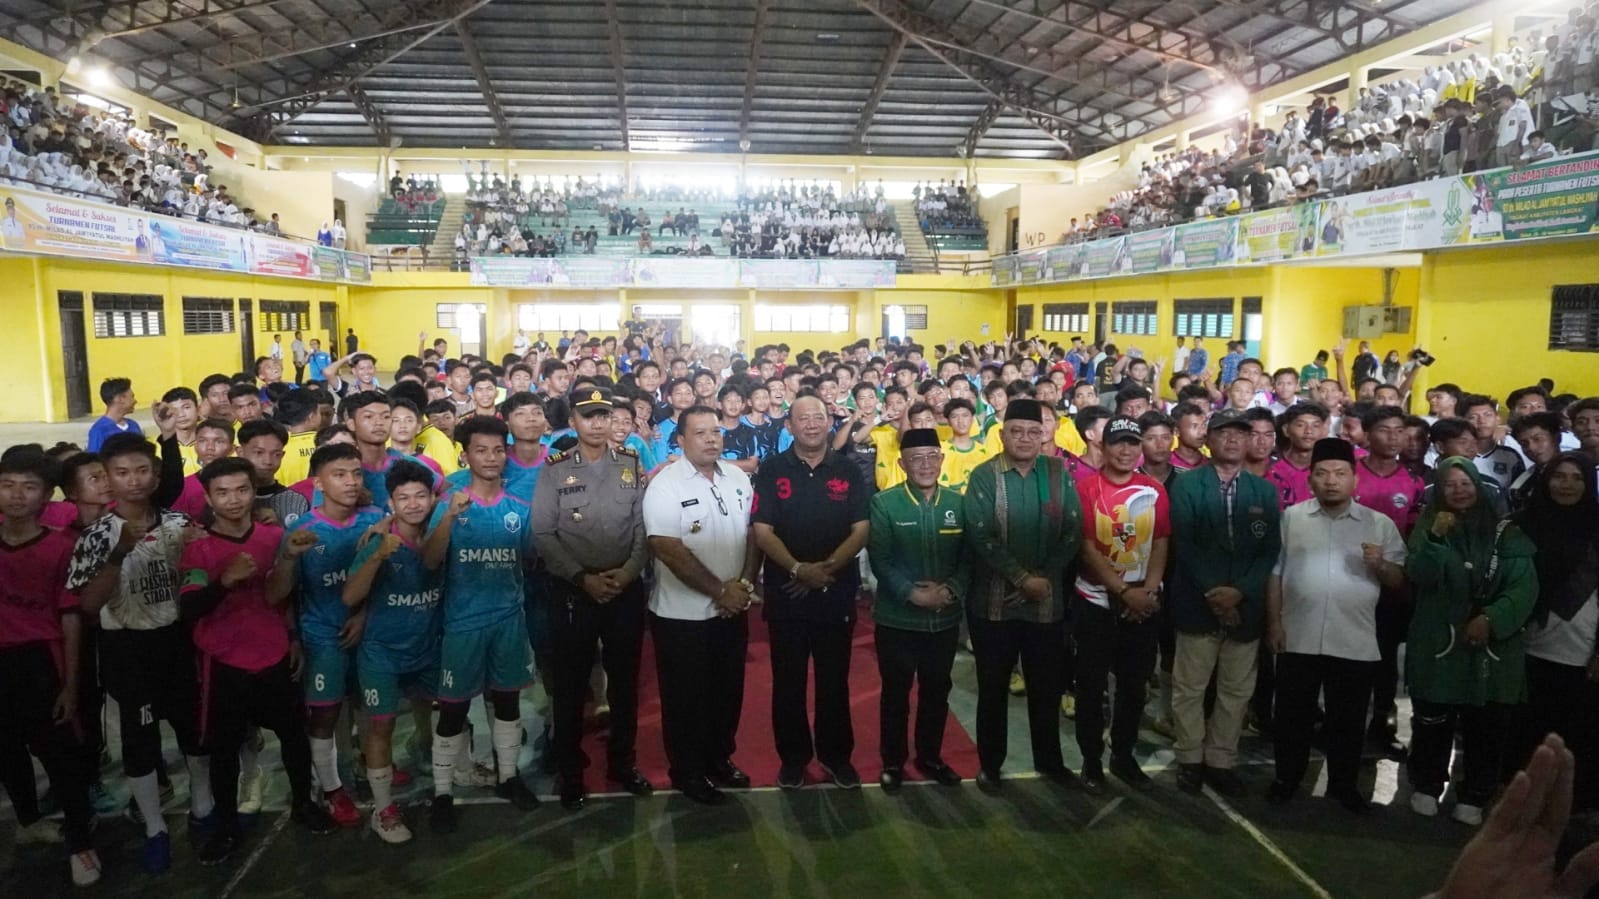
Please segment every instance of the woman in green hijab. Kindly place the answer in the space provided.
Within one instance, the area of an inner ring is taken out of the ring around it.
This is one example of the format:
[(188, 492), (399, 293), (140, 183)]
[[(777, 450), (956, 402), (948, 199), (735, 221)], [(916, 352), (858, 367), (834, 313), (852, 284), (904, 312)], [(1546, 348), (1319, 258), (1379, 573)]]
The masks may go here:
[(1523, 628), (1533, 608), (1538, 590), (1531, 543), (1514, 524), (1498, 521), (1472, 461), (1451, 456), (1438, 464), (1436, 498), (1411, 534), (1406, 570), (1415, 592), (1415, 606), (1408, 637), (1406, 677), (1413, 704), (1412, 737), (1407, 770), (1413, 789), (1411, 809), (1424, 816), (1435, 816), (1449, 776), (1449, 762), (1457, 726), (1463, 734), (1464, 780), (1457, 788), (1453, 819), (1472, 825), (1481, 824), (1483, 808), (1496, 788), (1511, 709), (1525, 700)]

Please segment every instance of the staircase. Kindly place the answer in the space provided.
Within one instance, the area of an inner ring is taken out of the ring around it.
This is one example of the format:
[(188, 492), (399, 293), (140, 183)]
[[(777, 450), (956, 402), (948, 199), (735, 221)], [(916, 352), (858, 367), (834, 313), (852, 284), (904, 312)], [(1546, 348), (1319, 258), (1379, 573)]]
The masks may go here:
[(453, 257), (455, 236), (460, 230), (465, 217), (466, 204), (463, 198), (457, 198), (453, 201), (446, 199), (436, 231), (429, 245), (429, 256), (433, 259), (449, 260)]
[(894, 209), (897, 228), (905, 243), (907, 261), (911, 261), (913, 271), (919, 273), (937, 273), (936, 257), (923, 234), (913, 203), (902, 202), (895, 205)]

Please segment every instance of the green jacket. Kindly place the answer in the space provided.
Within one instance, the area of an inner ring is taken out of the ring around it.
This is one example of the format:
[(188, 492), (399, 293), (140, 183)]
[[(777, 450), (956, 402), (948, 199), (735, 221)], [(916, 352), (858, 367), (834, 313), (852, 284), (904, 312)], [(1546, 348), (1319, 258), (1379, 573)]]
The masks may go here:
[(1217, 586), (1233, 586), (1244, 595), (1238, 609), (1241, 624), (1224, 632), (1225, 638), (1243, 643), (1259, 639), (1264, 631), (1266, 583), (1280, 551), (1280, 516), (1277, 490), (1269, 481), (1242, 470), (1237, 476), (1229, 533), (1227, 506), (1216, 471), (1208, 465), (1182, 474), (1170, 485), (1169, 494), (1174, 565), (1166, 581), (1168, 611), (1176, 631), (1192, 634), (1214, 634), (1224, 631), (1205, 599), (1205, 592)]
[[(971, 572), (970, 555), (966, 550), (963, 501), (960, 492), (938, 487), (930, 500), (907, 482), (876, 494), (871, 498), (868, 558), (878, 583), (872, 611), (873, 621), (883, 626), (919, 632), (939, 632), (956, 626), (961, 618), (962, 601), (968, 592)], [(942, 609), (928, 610), (912, 604), (909, 597), (915, 583), (926, 580), (949, 586), (957, 601)]]
[[(1526, 700), (1523, 630), (1535, 604), (1538, 588), (1534, 562), (1535, 548), (1515, 525), (1498, 523), (1489, 508), (1487, 493), (1479, 489), (1477, 507), (1459, 517), (1455, 527), (1442, 538), (1431, 533), (1439, 507), (1429, 507), (1411, 534), (1405, 571), (1414, 589), (1415, 605), (1408, 636), (1406, 678), (1412, 696), (1436, 703), (1480, 706), (1486, 703), (1514, 704)], [(1479, 612), (1489, 619), (1492, 634), (1486, 647), (1473, 648), (1464, 641), (1465, 624)], [(1480, 485), (1480, 477), (1471, 461), (1452, 456), (1438, 464), (1439, 484), (1451, 468), (1459, 468)]]
[[(1054, 622), (1063, 620), (1069, 587), (1064, 575), (1075, 564), (1083, 539), (1083, 516), (1074, 481), (1061, 458), (1041, 455), (1024, 479), (1003, 453), (975, 467), (969, 479), (964, 497), (967, 541), (973, 560), (973, 576), (968, 607), (970, 614), (990, 621), (1011, 620)], [(1023, 580), (1030, 575), (1045, 576), (1052, 584), (1051, 596), (1036, 602), (1025, 599), (1018, 590)]]

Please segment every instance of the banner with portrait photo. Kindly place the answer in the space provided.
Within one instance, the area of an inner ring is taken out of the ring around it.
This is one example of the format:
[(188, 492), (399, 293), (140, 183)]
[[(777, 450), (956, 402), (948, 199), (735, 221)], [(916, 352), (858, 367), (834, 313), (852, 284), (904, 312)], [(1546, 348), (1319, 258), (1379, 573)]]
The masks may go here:
[(1471, 194), (1471, 237), (1473, 241), (1515, 240), (1587, 234), (1599, 227), (1599, 151), (1559, 158), (1517, 169), (1502, 169), (1462, 176)]
[(1220, 219), (1190, 223), (1173, 228), (1173, 241), (1170, 263), (1172, 269), (1195, 269), (1231, 265), (1236, 253), (1239, 230), (1239, 220), (1236, 216)]

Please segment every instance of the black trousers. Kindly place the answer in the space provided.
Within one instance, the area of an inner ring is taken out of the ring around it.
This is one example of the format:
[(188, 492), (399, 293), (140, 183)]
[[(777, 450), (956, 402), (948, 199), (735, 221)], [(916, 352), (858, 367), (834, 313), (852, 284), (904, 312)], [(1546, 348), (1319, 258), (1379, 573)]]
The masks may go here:
[(298, 385), (303, 384), (305, 372), (307, 367), (305, 363), (294, 363), (295, 379), (294, 383)]
[(81, 744), (71, 722), (57, 724), (54, 720), (54, 705), (62, 685), (54, 646), (44, 642), (33, 642), (0, 649), (0, 781), (11, 800), (20, 826), (30, 825), (41, 819), (31, 756), (36, 756), (44, 768), (65, 817), (67, 847), (74, 852), (90, 848), (91, 810), (87, 793), (89, 781), (83, 777)]
[(291, 786), (291, 802), (296, 805), (310, 800), (312, 793), (311, 763), (302, 688), (292, 679), (287, 658), (260, 672), (251, 672), (225, 664), (202, 653), (199, 660), (201, 701), (200, 740), (211, 759), (210, 777), (219, 827), (237, 832), (237, 802), (240, 771), (239, 752), (253, 726), (270, 730), (276, 735), (281, 748), (283, 764)]
[(1435, 797), (1441, 796), (1450, 779), (1450, 760), (1457, 726), (1463, 738), (1464, 778), (1458, 792), (1459, 802), (1482, 807), (1488, 803), (1498, 782), (1511, 707), (1497, 704), (1474, 706), (1443, 704), (1412, 697), (1412, 737), (1407, 759), (1407, 773), (1414, 790)]
[[(813, 757), (831, 768), (849, 762), (854, 746), (848, 679), (855, 620), (769, 619), (768, 624), (773, 683), (772, 716), (776, 748), (782, 766), (805, 766)], [(813, 664), (816, 690), (814, 732), (807, 714), (808, 674)]]
[(1075, 671), (1077, 704), (1076, 737), (1086, 767), (1101, 762), (1104, 753), (1105, 701), (1109, 674), (1115, 672), (1116, 690), (1113, 702), (1110, 730), (1112, 754), (1131, 756), (1135, 744), (1146, 698), (1147, 683), (1154, 668), (1159, 642), (1159, 623), (1153, 618), (1139, 622), (1125, 620), (1108, 609), (1078, 597), (1073, 600), (1073, 635), (1077, 649)]
[(1322, 725), (1330, 795), (1356, 791), (1371, 683), (1378, 663), (1320, 655), (1284, 653), (1276, 657), (1275, 763), (1277, 780), (1297, 787), (1303, 780), (1308, 764), (1318, 699), (1325, 693), (1325, 714)]
[(1514, 744), (1507, 753), (1500, 778), (1507, 778), (1526, 764), (1534, 750), (1549, 733), (1559, 733), (1574, 756), (1576, 765), (1573, 804), (1578, 810), (1599, 807), (1599, 685), (1589, 680), (1584, 666), (1561, 664), (1527, 654), (1525, 661), (1528, 699), (1526, 704), (1516, 708), (1517, 723), (1513, 730)]
[(1407, 587), (1399, 592), (1385, 590), (1375, 610), (1375, 620), (1378, 644), (1381, 657), (1373, 684), (1370, 730), (1388, 730), (1397, 710), (1396, 701), (1399, 676), (1398, 651), (1401, 644), (1405, 641), (1414, 607)]
[(583, 717), (582, 713), (598, 642), (601, 662), (607, 677), (607, 701), (610, 707), (607, 764), (611, 772), (625, 771), (634, 766), (637, 725), (637, 688), (641, 648), (646, 615), (646, 593), (642, 580), (635, 580), (616, 598), (604, 604), (593, 601), (586, 593), (568, 582), (552, 579), (550, 625), (554, 680), (552, 745), (558, 773), (574, 778), (586, 766), (580, 747)]
[(99, 649), (101, 629), (85, 616), (81, 629), (80, 655), (78, 677), (78, 717), (81, 727), (81, 756), (85, 781), (92, 784), (100, 780), (100, 757), (104, 744), (104, 729), (103, 725), (104, 693), (100, 681)]
[(875, 631), (876, 652), (881, 683), (880, 712), (880, 749), (884, 768), (902, 768), (907, 758), (907, 728), (910, 692), (914, 681), (918, 688), (914, 738), (916, 761), (942, 761), (941, 748), (948, 712), (948, 698), (952, 685), (951, 673), (958, 640), (959, 627), (952, 627), (936, 632), (916, 632), (877, 624)]
[(106, 630), (101, 633), (101, 678), (108, 694), (118, 701), (125, 774), (132, 779), (152, 773), (161, 762), (160, 720), (169, 722), (185, 755), (201, 755), (197, 737), (198, 694), (195, 669), (195, 655), (188, 628), (178, 623), (153, 630)]
[(1056, 771), (1064, 767), (1060, 742), (1060, 702), (1066, 670), (1064, 628), (1062, 622), (992, 621), (973, 616), (968, 619), (978, 677), (977, 737), (980, 765), (984, 770), (998, 774), (1007, 756), (1009, 680), (1019, 658), (1025, 679), (1031, 749), (1036, 771)]
[(734, 753), (743, 699), (748, 630), (748, 615), (702, 620), (671, 619), (650, 614), (650, 625), (653, 636), (662, 712), (663, 735), (672, 783), (685, 784), (706, 776), (715, 767), (727, 761)]

